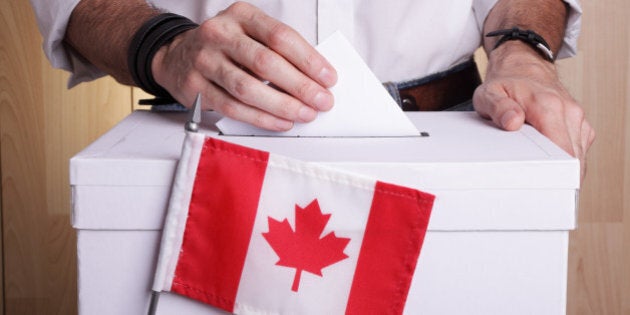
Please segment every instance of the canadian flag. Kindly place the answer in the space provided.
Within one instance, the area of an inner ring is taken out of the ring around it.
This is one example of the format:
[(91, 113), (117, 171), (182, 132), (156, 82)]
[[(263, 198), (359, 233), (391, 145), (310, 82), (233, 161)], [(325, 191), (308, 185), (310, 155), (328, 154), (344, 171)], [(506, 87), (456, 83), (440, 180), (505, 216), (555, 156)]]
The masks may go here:
[(417, 190), (377, 181), (361, 176), (245, 147), (195, 133), (188, 133), (177, 172), (164, 229), (153, 290), (175, 292), (237, 314), (377, 314), (402, 313), (429, 219), (434, 197)]

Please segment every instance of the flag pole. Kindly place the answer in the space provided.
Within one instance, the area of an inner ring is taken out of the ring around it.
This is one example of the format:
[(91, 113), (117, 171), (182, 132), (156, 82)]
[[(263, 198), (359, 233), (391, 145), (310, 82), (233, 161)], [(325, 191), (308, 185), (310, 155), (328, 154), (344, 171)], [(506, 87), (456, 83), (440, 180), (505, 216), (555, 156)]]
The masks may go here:
[[(201, 123), (201, 93), (198, 93), (196, 97), (193, 105), (190, 111), (187, 122), (185, 124), (185, 128), (186, 132), (198, 132), (200, 121)], [(148, 311), (148, 315), (155, 315), (157, 310), (158, 301), (159, 301), (160, 292), (152, 290), (150, 303)]]
[(150, 304), (149, 306), (148, 315), (154, 315), (156, 314), (157, 306), (159, 298), (160, 295), (158, 291), (152, 291)]

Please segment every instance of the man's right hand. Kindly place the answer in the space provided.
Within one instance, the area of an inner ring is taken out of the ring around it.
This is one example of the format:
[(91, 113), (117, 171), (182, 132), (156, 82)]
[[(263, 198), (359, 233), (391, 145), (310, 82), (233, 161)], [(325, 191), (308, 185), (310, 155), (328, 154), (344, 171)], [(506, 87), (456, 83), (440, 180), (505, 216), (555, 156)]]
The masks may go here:
[(192, 104), (197, 93), (202, 93), (203, 109), (212, 109), (226, 116), (269, 130), (285, 131), (291, 128), (294, 122), (308, 122), (315, 119), (318, 111), (328, 111), (333, 105), (333, 95), (326, 89), (336, 84), (337, 76), (335, 70), (312, 46), (293, 29), (267, 15), (252, 5), (238, 2), (232, 5), (195, 29), (182, 33), (158, 51), (153, 60), (152, 69), (156, 82), (170, 92), (173, 97), (183, 104)]

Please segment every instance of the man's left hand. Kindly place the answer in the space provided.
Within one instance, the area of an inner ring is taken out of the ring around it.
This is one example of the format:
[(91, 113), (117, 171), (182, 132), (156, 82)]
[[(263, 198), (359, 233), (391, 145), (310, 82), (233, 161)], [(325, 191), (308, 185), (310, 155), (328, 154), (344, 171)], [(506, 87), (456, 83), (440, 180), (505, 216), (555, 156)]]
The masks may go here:
[(516, 41), (501, 45), (490, 54), (486, 78), (483, 84), (476, 89), (473, 99), (475, 109), (481, 116), (492, 120), (496, 125), (505, 130), (512, 131), (520, 129), (524, 123), (528, 123), (550, 139), (571, 155), (579, 158), (581, 165), (581, 176), (583, 180), (586, 169), (586, 154), (595, 137), (595, 132), (586, 119), (583, 109), (571, 96), (560, 81), (554, 64), (545, 60), (526, 44)]

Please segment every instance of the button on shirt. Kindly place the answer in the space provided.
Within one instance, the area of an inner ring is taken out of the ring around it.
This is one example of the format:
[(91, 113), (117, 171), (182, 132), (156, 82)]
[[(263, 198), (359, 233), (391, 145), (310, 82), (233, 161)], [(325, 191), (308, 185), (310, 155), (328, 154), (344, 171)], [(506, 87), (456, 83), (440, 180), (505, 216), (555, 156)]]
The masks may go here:
[[(407, 0), (387, 1), (353, 0), (254, 0), (248, 2), (260, 8), (266, 13), (296, 29), (306, 40), (315, 45), (337, 30), (345, 35), (380, 80), (397, 82), (420, 77), (445, 70), (469, 59), (481, 44), (484, 19), (497, 0)], [(44, 50), (53, 66), (71, 71), (70, 86), (105, 75), (62, 43), (70, 13), (79, 0), (31, 0), (37, 16), (40, 30), (44, 37)], [(186, 16), (199, 23), (214, 16), (234, 2), (221, 0), (203, 1), (184, 1), (154, 0), (148, 2), (167, 11)], [(569, 0), (571, 10), (562, 48), (558, 54), (560, 58), (574, 55), (579, 32), (581, 11), (577, 0)]]

